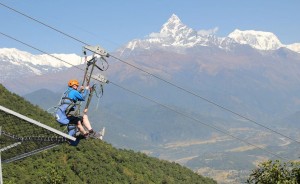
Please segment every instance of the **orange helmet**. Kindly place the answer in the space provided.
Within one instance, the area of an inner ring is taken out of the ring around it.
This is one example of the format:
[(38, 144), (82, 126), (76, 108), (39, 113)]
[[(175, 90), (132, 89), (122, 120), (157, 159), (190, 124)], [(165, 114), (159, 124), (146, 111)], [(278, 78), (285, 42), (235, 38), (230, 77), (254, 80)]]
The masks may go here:
[(68, 86), (73, 87), (71, 86), (75, 85), (79, 86), (79, 84), (78, 80), (74, 79), (72, 79), (68, 82)]

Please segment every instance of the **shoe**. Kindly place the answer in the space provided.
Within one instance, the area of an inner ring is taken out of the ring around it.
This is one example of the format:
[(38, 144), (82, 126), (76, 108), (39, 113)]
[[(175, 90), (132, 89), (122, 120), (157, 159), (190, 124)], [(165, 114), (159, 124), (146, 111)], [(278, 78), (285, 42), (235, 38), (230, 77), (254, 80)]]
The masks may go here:
[(84, 139), (88, 139), (90, 136), (90, 134), (88, 133), (84, 133), (86, 134), (82, 135)]
[(103, 127), (103, 128), (100, 132), (101, 136), (100, 134), (100, 140), (104, 140), (103, 139), (105, 132), (105, 127)]
[(90, 133), (89, 136), (89, 137), (97, 139), (100, 139), (103, 140), (99, 137), (101, 137), (101, 134), (98, 132), (92, 132), (94, 133)]

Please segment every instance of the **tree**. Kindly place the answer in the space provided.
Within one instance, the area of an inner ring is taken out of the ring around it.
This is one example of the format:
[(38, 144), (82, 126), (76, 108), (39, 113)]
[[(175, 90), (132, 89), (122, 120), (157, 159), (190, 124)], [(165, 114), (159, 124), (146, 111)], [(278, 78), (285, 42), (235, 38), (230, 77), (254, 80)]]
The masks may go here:
[(257, 184), (300, 184), (300, 162), (282, 162), (278, 160), (273, 161), (269, 160), (258, 165), (258, 168), (254, 169), (250, 175), (247, 181), (248, 184), (254, 183)]

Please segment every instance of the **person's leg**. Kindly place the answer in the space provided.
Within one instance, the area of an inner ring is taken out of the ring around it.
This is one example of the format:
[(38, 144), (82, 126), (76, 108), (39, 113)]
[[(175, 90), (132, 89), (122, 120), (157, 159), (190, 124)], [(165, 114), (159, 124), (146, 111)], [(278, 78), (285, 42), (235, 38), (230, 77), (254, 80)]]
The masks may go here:
[(88, 129), (89, 135), (90, 137), (97, 138), (102, 140), (101, 137), (100, 133), (99, 132), (95, 132), (92, 128), (89, 121), (88, 117), (85, 113), (83, 116), (83, 125)]
[(89, 131), (90, 132), (94, 130), (92, 128), (89, 120), (87, 114), (84, 114), (83, 117), (83, 124)]
[(84, 110), (83, 121), (82, 120), (83, 124), (85, 127), (86, 128), (88, 129), (89, 135), (90, 136), (96, 138), (101, 136), (97, 135), (100, 133), (96, 132), (93, 130), (89, 120), (87, 114), (88, 109), (86, 109)]
[(61, 109), (58, 109), (56, 113), (56, 121), (62, 125), (66, 125), (69, 124), (70, 120), (69, 118), (68, 120), (68, 118), (65, 114)]
[(81, 123), (81, 121), (78, 121), (77, 126), (78, 129), (82, 135), (85, 135), (89, 133), (84, 129), (84, 128)]
[(77, 125), (76, 126), (81, 134), (83, 135), (87, 135), (88, 133), (83, 126), (81, 122), (83, 121), (83, 118), (73, 116), (69, 117), (70, 123), (71, 124)]

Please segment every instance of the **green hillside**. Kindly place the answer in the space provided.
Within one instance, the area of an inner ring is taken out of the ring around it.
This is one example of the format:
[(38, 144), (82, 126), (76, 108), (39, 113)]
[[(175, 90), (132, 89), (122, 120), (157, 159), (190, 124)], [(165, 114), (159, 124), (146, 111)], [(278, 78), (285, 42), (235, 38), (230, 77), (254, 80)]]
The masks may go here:
[(27, 101), (23, 98), (15, 94), (10, 92), (0, 84), (0, 105), (17, 112), (28, 117), (43, 123), (50, 126), (57, 128), (59, 128), (59, 126), (55, 121), (55, 120), (52, 115), (51, 115), (44, 110), (41, 109), (37, 106), (32, 105), (31, 103)]
[[(217, 183), (211, 179), (206, 178), (195, 173), (187, 168), (175, 163), (172, 163), (147, 156), (146, 154), (134, 152), (130, 150), (116, 149), (109, 144), (99, 140), (89, 139), (80, 141), (79, 146), (75, 147), (64, 144), (54, 148), (16, 162), (7, 164), (3, 164), (3, 175), (4, 183), (66, 183), (141, 183), (202, 183), (204, 184)], [(32, 105), (20, 97), (8, 91), (0, 84), (0, 105), (4, 106), (36, 120), (44, 123), (53, 127), (59, 128), (53, 117), (37, 107)], [(0, 118), (0, 126), (4, 119)]]

